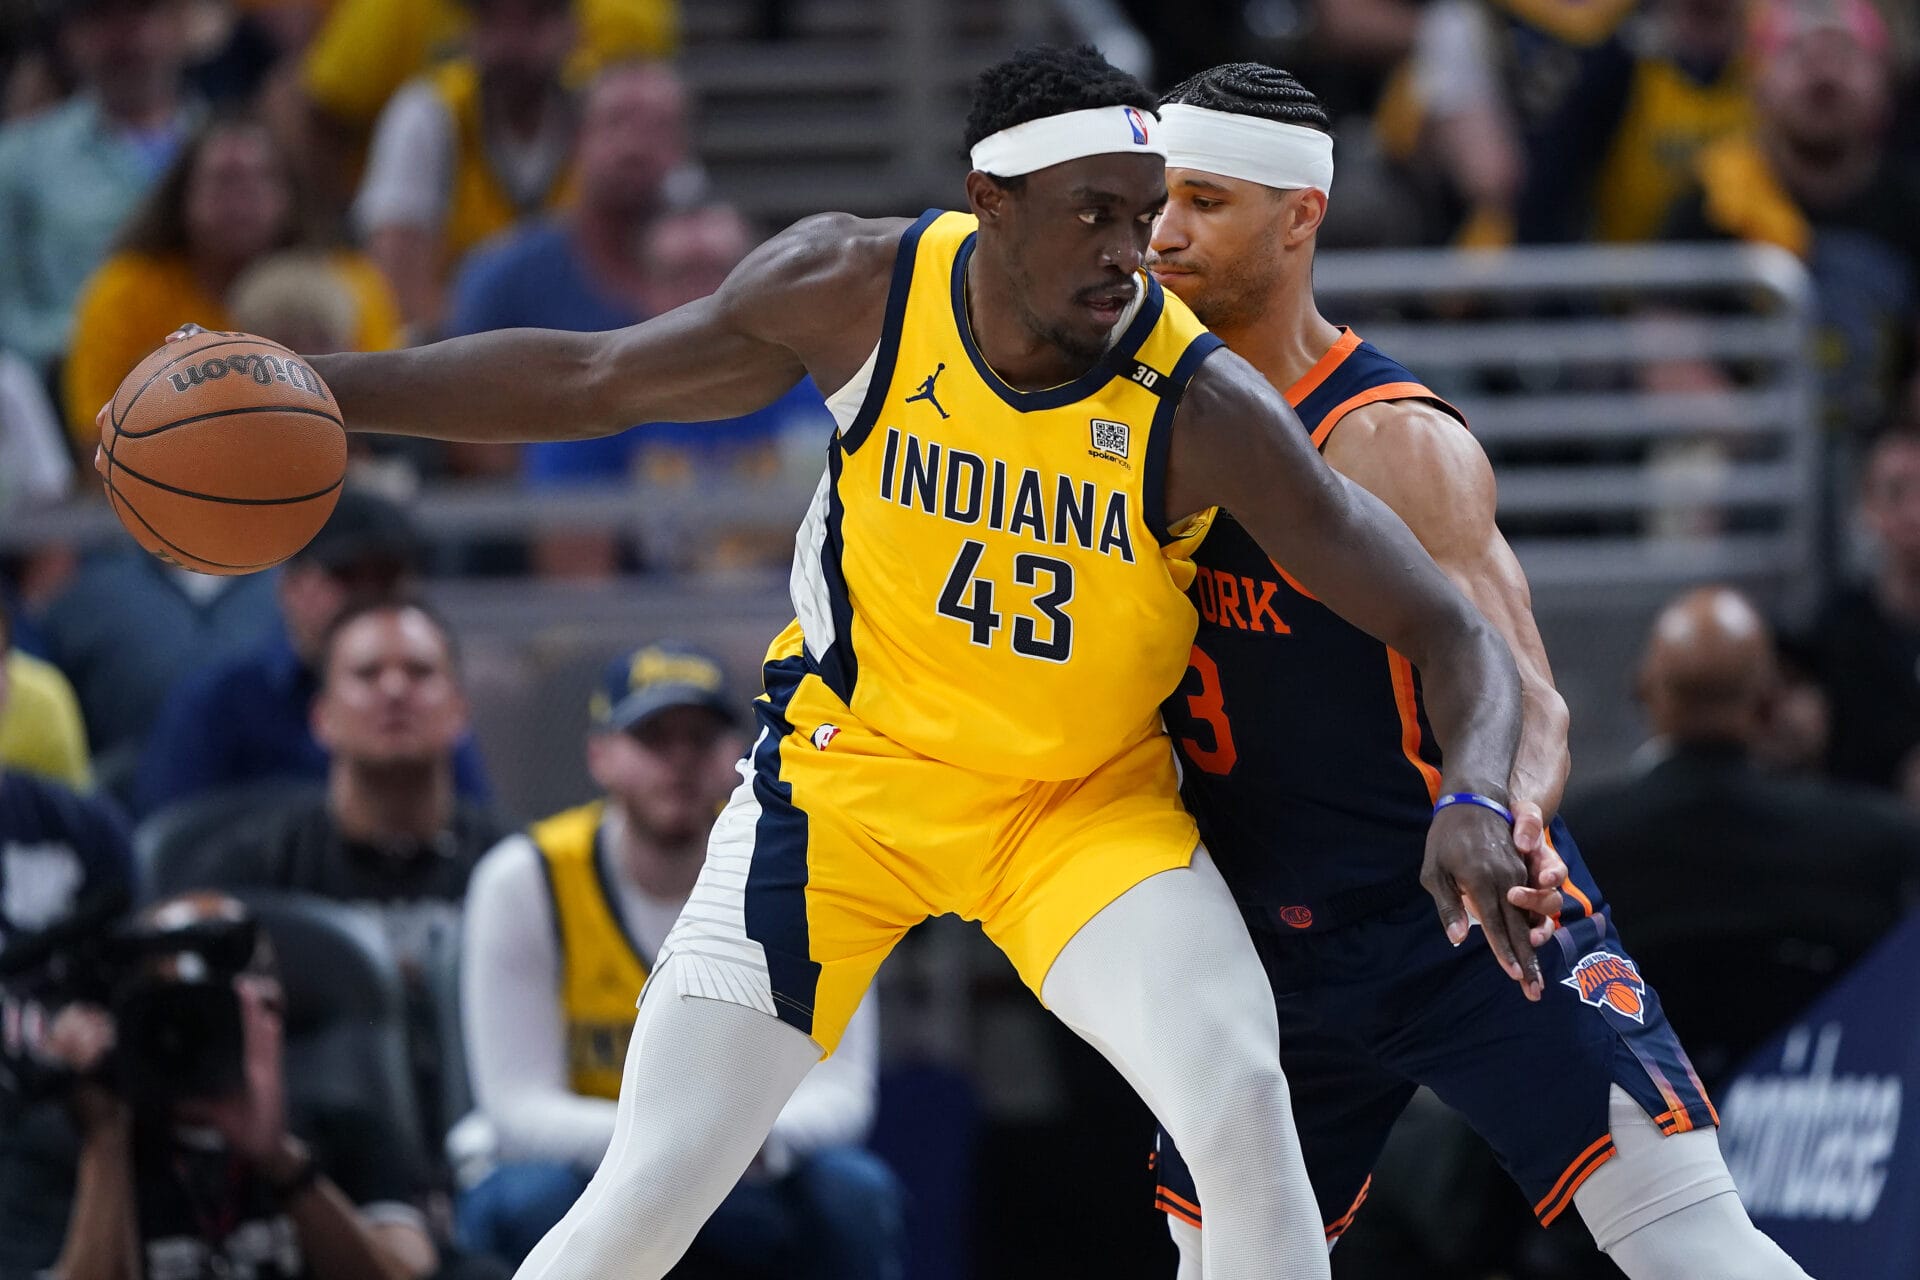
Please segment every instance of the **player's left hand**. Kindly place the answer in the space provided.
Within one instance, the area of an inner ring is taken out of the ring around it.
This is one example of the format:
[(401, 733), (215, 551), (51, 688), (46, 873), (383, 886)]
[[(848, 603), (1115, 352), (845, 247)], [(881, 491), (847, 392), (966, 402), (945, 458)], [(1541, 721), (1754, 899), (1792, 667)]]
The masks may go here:
[(1515, 801), (1512, 806), (1515, 817), (1513, 846), (1527, 863), (1530, 883), (1508, 890), (1507, 900), (1527, 914), (1530, 920), (1529, 941), (1536, 948), (1543, 947), (1555, 931), (1562, 906), (1559, 886), (1566, 881), (1567, 867), (1545, 836), (1545, 821), (1540, 806), (1530, 801)]
[(1544, 988), (1525, 910), (1510, 900), (1511, 890), (1527, 887), (1528, 866), (1515, 849), (1511, 831), (1497, 815), (1477, 806), (1455, 805), (1435, 815), (1429, 829), (1420, 881), (1432, 897), (1450, 941), (1457, 946), (1466, 939), (1471, 923), (1479, 922), (1498, 963), (1519, 984), (1530, 1000), (1538, 1000)]

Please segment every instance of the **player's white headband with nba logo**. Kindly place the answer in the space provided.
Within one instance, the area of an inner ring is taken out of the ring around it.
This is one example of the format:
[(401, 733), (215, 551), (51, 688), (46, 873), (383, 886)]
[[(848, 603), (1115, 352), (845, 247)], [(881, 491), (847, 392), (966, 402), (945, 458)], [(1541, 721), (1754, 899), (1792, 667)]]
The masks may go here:
[(1139, 153), (1165, 157), (1166, 149), (1155, 114), (1130, 106), (1110, 106), (1072, 111), (1019, 124), (985, 137), (970, 149), (970, 160), (974, 169), (1000, 177), (1018, 176), (1077, 159), (1110, 153)]
[(1161, 110), (1162, 133), (1166, 143), (1168, 168), (1189, 168), (1285, 190), (1312, 188), (1329, 191), (1333, 175), (1333, 140), (1329, 134), (1308, 127), (1183, 104), (1167, 104)]

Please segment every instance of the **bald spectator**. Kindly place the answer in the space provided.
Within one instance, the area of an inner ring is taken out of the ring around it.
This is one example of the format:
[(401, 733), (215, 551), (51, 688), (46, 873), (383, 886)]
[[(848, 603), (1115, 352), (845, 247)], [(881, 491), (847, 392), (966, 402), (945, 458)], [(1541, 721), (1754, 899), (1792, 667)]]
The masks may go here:
[(1634, 922), (1633, 944), (1709, 1088), (1810, 1002), (1898, 922), (1920, 875), (1920, 823), (1875, 794), (1812, 780), (1765, 775), (1751, 760), (1779, 684), (1774, 644), (1767, 625), (1744, 596), (1724, 588), (1703, 588), (1676, 599), (1657, 618), (1641, 670), (1638, 688), (1656, 735), (1649, 768), (1568, 802), (1564, 813), (1624, 917)]

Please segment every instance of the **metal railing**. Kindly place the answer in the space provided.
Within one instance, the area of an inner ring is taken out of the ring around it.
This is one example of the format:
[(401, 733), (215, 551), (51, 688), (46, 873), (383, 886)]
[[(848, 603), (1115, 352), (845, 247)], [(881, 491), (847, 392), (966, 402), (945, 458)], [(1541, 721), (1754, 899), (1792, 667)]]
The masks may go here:
[[(1811, 359), (1812, 298), (1799, 260), (1772, 247), (1717, 245), (1525, 248), (1496, 254), (1432, 251), (1328, 253), (1317, 262), (1316, 285), (1323, 313), (1354, 325), (1460, 407), (1497, 465), (1501, 520), (1537, 589), (1632, 585), (1658, 590), (1710, 579), (1735, 579), (1793, 609), (1807, 605), (1822, 576), (1819, 509), (1822, 470)], [(1685, 365), (1700, 389), (1662, 389), (1661, 373)]]

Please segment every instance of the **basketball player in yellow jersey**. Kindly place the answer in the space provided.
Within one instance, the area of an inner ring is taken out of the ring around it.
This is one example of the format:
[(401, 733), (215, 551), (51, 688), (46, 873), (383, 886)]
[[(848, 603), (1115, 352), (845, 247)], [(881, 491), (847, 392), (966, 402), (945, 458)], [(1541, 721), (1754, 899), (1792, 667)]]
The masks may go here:
[[(1432, 728), (1447, 747), (1447, 788), (1504, 797), (1520, 720), (1517, 678), (1506, 647), (1385, 508), (1322, 466), (1280, 396), (1139, 271), (1166, 188), (1151, 94), (1087, 49), (1025, 51), (982, 76), (969, 124), (968, 212), (904, 220), (812, 217), (768, 241), (711, 297), (612, 335), (510, 330), (402, 352), (317, 359), (353, 428), (473, 441), (576, 438), (613, 433), (636, 421), (721, 418), (764, 406), (808, 374), (826, 390), (838, 425), (817, 497), (800, 532), (792, 582), (797, 621), (773, 646), (743, 781), (715, 829), (703, 878), (648, 983), (628, 1051), (617, 1136), (585, 1197), (523, 1265), (527, 1278), (660, 1277), (745, 1167), (792, 1089), (835, 1039), (879, 964), (906, 929), (933, 913), (975, 917), (1054, 1012), (1110, 1057), (1186, 1150), (1210, 1209), (1209, 1280), (1327, 1276), (1320, 1224), (1299, 1164), (1272, 1007), (1246, 930), (1182, 807), (1157, 705), (1181, 676), (1196, 623), (1178, 564), (1160, 553), (1170, 520), (1219, 504), (1262, 513), (1249, 527), (1332, 607), (1410, 657), (1424, 675)], [(1514, 980), (1537, 985), (1525, 916), (1505, 898), (1526, 876), (1505, 822), (1465, 804), (1435, 820), (1429, 851), (1440, 896), (1468, 899)]]

